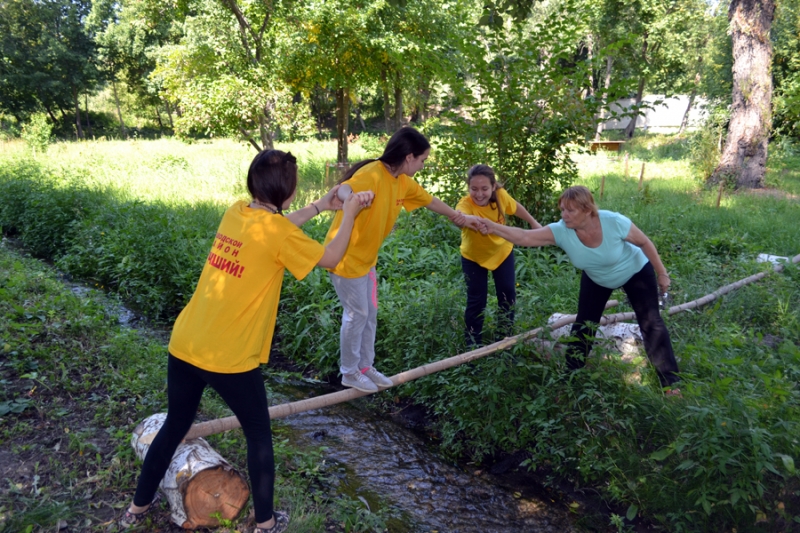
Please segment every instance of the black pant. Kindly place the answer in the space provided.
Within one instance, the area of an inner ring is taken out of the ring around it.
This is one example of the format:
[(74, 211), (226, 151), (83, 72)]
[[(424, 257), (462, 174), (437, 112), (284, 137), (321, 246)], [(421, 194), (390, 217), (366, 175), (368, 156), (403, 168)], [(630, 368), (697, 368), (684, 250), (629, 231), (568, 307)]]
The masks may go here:
[[(462, 268), (467, 286), (467, 304), (465, 312), (465, 320), (466, 330), (465, 335), (468, 346), (476, 346), (482, 344), (482, 331), (488, 294), (488, 270), (477, 263), (462, 257)], [(500, 311), (498, 318), (498, 335), (507, 336), (511, 334), (515, 316), (514, 309), (516, 299), (514, 251), (492, 272)]]
[[(677, 364), (667, 329), (658, 309), (658, 288), (653, 267), (649, 262), (622, 286), (633, 308), (642, 333), (646, 354), (656, 370), (662, 386), (667, 386), (679, 381)], [(568, 343), (566, 360), (569, 368), (574, 370), (583, 367), (595, 339), (595, 328), (601, 319), (604, 308), (613, 290), (596, 284), (583, 271), (581, 281), (577, 318), (571, 329), (572, 335), (578, 339)]]
[(178, 446), (193, 423), (206, 384), (218, 392), (241, 423), (247, 441), (247, 458), (254, 504), (256, 522), (263, 522), (272, 518), (275, 469), (266, 391), (258, 368), (243, 373), (225, 374), (205, 371), (170, 355), (168, 361), (168, 413), (164, 424), (153, 441), (146, 455), (133, 501), (135, 505), (144, 506), (151, 502)]

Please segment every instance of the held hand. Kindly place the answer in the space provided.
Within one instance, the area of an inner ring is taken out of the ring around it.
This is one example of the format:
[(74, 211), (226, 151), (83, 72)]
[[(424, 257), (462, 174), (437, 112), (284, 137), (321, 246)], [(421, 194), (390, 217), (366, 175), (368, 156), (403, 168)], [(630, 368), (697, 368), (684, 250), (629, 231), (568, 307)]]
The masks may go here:
[(345, 215), (351, 215), (354, 217), (363, 209), (371, 204), (375, 194), (371, 191), (366, 191), (364, 192), (350, 194), (343, 206)]
[(449, 220), (456, 225), (460, 227), (464, 226), (466, 222), (466, 216), (462, 213), (454, 210), (454, 214), (448, 215)]
[(335, 185), (332, 189), (327, 192), (321, 199), (316, 202), (317, 207), (321, 210), (340, 210), (343, 206), (343, 201), (339, 198), (341, 185)]
[(370, 207), (374, 199), (375, 195), (373, 191), (369, 190), (364, 192), (355, 193), (355, 195), (358, 199), (363, 208)]
[(469, 215), (465, 215), (465, 222), (463, 226), (464, 227), (480, 232), (483, 226), (480, 217), (473, 216)]
[(657, 281), (661, 294), (667, 293), (669, 288), (671, 284), (671, 280), (668, 274), (664, 273), (657, 276)]

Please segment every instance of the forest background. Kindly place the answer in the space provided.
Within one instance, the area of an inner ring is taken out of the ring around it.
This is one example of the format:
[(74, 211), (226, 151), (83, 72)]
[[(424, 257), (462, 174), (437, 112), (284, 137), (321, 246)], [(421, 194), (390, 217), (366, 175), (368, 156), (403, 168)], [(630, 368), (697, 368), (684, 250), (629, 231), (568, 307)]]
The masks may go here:
[[(4, 137), (0, 174), (0, 226), (5, 235), (68, 275), (101, 286), (156, 323), (169, 323), (189, 299), (224, 206), (243, 196), (242, 175), (255, 150), (276, 146), (293, 150), (302, 162), (300, 205), (319, 194), (348, 160), (379, 155), (387, 135), (409, 122), (429, 136), (435, 148), (421, 181), (452, 205), (464, 193), (463, 172), (476, 161), (494, 165), (511, 193), (544, 223), (558, 219), (553, 199), (564, 186), (581, 182), (603, 197), (602, 206), (628, 215), (653, 238), (675, 279), (677, 297), (687, 301), (766, 267), (752, 260), (760, 251), (790, 257), (799, 252), (797, 123), (800, 116), (800, 2), (748, 2), (773, 16), (768, 29), (770, 98), (759, 119), (770, 155), (756, 186), (767, 194), (748, 194), (735, 171), (719, 172), (736, 111), (735, 26), (734, 5), (691, 0), (563, 0), (480, 4), (458, 1), (331, 1), (309, 2), (12, 0), (0, 3), (0, 131)], [(579, 379), (564, 379), (562, 360), (528, 346), (403, 387), (397, 395), (428, 408), (444, 454), (479, 463), (524, 451), (522, 464), (555, 485), (565, 482), (597, 492), (612, 510), (605, 521), (586, 520), (586, 528), (623, 530), (643, 523), (674, 531), (788, 531), (800, 525), (798, 497), (800, 336), (798, 272), (792, 267), (703, 311), (669, 319), (684, 375), (683, 400), (667, 402), (643, 362), (599, 357)], [(164, 408), (158, 349), (141, 341), (145, 360), (124, 375), (150, 378), (105, 381), (95, 359), (72, 352), (101, 321), (97, 313), (66, 319), (60, 315), (74, 305), (26, 284), (27, 263), (10, 261), (0, 277), (3, 316), (2, 439), (17, 453), (41, 453), (30, 440), (45, 423), (61, 430), (84, 394), (98, 402), (109, 389), (140, 401), (106, 407), (63, 451), (70, 460), (103, 472), (92, 499), (130, 486), (134, 462), (126, 442), (134, 421)], [(381, 311), (378, 350), (389, 374), (461, 352), (463, 290), (454, 228), (422, 212), (402, 219), (381, 253)], [(335, 378), (338, 307), (331, 286), (319, 272), (300, 283), (286, 279), (276, 348), (314, 376)], [(540, 326), (551, 313), (575, 310), (578, 275), (561, 253), (550, 249), (516, 251), (520, 290), (519, 331)], [(601, 131), (612, 101), (650, 94), (703, 96), (709, 103), (707, 124), (669, 136)], [(38, 482), (12, 483), (0, 510), (0, 529), (52, 528), (62, 515), (90, 521), (86, 529), (105, 527), (76, 508), (71, 467), (57, 489)], [(624, 139), (630, 163), (586, 153), (587, 139)], [(111, 363), (125, 369), (128, 348), (115, 339), (100, 350)], [(282, 449), (311, 479), (318, 475), (304, 458)], [(328, 220), (321, 218), (303, 228), (321, 240)], [(58, 382), (71, 398), (43, 392), (47, 382)], [(638, 188), (633, 177), (646, 162), (648, 178)], [(102, 432), (112, 447), (86, 444)], [(754, 86), (738, 85), (739, 96), (754, 94)], [(355, 530), (385, 527), (365, 520)], [(214, 404), (204, 404), (205, 415), (220, 413)]]

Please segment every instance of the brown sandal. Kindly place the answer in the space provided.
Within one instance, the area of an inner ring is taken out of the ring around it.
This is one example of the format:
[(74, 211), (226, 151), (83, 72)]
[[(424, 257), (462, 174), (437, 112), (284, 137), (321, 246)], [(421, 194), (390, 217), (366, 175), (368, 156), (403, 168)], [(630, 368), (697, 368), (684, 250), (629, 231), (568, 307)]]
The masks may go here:
[(152, 509), (160, 502), (161, 498), (160, 492), (156, 492), (153, 499), (147, 509), (139, 513), (134, 513), (129, 510), (125, 512), (118, 522), (120, 529), (127, 529), (138, 525), (143, 522)]

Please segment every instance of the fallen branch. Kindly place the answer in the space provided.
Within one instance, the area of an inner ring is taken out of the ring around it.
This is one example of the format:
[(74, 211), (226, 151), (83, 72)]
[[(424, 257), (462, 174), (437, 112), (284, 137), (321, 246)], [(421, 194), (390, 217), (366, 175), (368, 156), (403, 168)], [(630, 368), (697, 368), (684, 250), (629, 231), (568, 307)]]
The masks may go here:
[[(391, 377), (392, 387), (444, 370), (467, 363), (508, 348), (537, 336), (547, 327), (552, 330), (575, 322), (577, 315), (568, 315), (552, 324), (510, 337), (484, 347), (403, 372)], [(270, 418), (275, 419), (348, 401), (371, 394), (352, 389), (349, 389), (296, 402), (269, 407)], [(671, 315), (696, 308), (707, 304), (732, 291), (759, 280), (774, 272), (781, 272), (786, 267), (782, 264), (776, 264), (772, 270), (764, 271), (723, 287), (699, 299), (676, 306), (670, 307), (666, 314)], [(193, 425), (185, 437), (186, 440), (207, 436), (241, 427), (236, 417), (232, 416)], [(628, 312), (602, 316), (600, 326), (635, 319), (635, 313)], [(143, 435), (140, 440), (144, 442), (153, 439), (155, 435)], [(612, 300), (607, 303), (606, 309), (616, 306), (619, 302)], [(790, 261), (795, 264), (800, 262), (800, 253)]]

